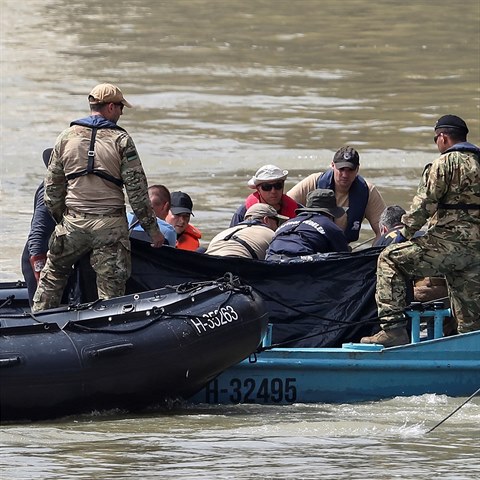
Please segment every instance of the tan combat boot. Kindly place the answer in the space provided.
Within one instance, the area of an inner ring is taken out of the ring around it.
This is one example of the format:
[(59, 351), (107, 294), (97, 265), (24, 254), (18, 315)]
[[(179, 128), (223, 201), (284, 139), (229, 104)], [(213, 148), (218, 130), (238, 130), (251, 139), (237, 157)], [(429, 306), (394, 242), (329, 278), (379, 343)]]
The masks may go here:
[(394, 329), (382, 330), (375, 335), (369, 337), (365, 337), (361, 338), (360, 343), (367, 344), (380, 344), (386, 347), (398, 346), (410, 343), (409, 337), (405, 328), (396, 328)]

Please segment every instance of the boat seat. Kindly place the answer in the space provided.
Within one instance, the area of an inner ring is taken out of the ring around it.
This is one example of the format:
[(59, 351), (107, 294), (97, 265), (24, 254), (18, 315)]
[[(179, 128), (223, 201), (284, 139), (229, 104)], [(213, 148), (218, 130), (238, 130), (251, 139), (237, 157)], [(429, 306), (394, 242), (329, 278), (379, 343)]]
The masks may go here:
[(385, 347), (383, 345), (379, 344), (372, 344), (352, 343), (346, 343), (342, 344), (342, 349), (346, 350), (365, 351), (379, 351), (384, 349)]

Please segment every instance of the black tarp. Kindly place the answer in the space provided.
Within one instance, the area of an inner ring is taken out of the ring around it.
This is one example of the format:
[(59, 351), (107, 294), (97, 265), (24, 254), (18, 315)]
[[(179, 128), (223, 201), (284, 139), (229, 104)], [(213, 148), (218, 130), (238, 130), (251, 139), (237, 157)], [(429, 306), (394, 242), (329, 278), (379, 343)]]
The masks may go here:
[[(378, 330), (378, 324), (365, 322), (373, 320), (377, 315), (374, 296), (376, 280), (376, 261), (381, 248), (371, 248), (356, 252), (312, 255), (309, 261), (294, 261), (287, 263), (274, 263), (240, 258), (208, 256), (204, 254), (165, 247), (158, 249), (151, 248), (148, 243), (132, 239), (132, 273), (127, 285), (127, 293), (134, 293), (192, 281), (216, 280), (229, 271), (257, 291), (265, 299), (273, 328), (273, 342), (295, 347), (336, 347), (348, 341), (358, 342), (360, 337)], [(96, 298), (94, 273), (86, 260), (80, 265), (81, 290), (84, 296), (81, 301), (90, 301)]]

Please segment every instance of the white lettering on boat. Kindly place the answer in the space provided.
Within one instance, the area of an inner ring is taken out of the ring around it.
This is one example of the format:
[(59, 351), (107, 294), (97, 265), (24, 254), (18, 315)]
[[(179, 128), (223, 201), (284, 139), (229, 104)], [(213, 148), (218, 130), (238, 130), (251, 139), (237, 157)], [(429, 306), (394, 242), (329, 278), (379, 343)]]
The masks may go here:
[(202, 315), (202, 317), (198, 317), (190, 319), (191, 322), (196, 329), (199, 334), (201, 334), (222, 326), (233, 322), (239, 319), (239, 315), (233, 307), (229, 305), (209, 312)]

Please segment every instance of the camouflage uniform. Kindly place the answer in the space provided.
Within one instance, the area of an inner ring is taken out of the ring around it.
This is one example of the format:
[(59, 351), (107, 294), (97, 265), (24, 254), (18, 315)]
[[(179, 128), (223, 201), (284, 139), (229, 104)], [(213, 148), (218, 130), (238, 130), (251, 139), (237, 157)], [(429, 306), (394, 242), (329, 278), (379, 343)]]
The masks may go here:
[[(458, 331), (462, 333), (480, 329), (480, 184), (480, 168), (479, 159), (480, 149), (467, 142), (460, 144), (467, 147), (453, 146), (425, 169), (410, 211), (401, 218), (405, 225), (404, 235), (412, 240), (390, 246), (381, 253), (378, 260), (376, 297), (379, 315), (383, 320), (382, 329), (386, 330), (405, 326), (403, 311), (406, 306), (406, 281), (411, 278), (444, 275), (448, 286), (451, 306), (458, 323)], [(424, 236), (412, 239), (413, 234), (423, 226), (427, 221), (427, 230)]]
[[(57, 224), (50, 240), (46, 264), (41, 274), (32, 310), (37, 311), (58, 306), (65, 286), (74, 263), (84, 255), (90, 252), (90, 262), (96, 273), (99, 298), (110, 298), (125, 294), (125, 285), (131, 271), (129, 235), (125, 211), (125, 202), (122, 183), (125, 187), (131, 206), (145, 231), (151, 234), (158, 234), (158, 225), (148, 197), (146, 177), (133, 141), (124, 130), (99, 115), (94, 115), (75, 122), (58, 137), (48, 168), (45, 184), (45, 203)], [(98, 128), (95, 143), (94, 165), (97, 171), (106, 172), (116, 183), (96, 174), (85, 172), (93, 127)], [(79, 175), (71, 179), (72, 173)]]

